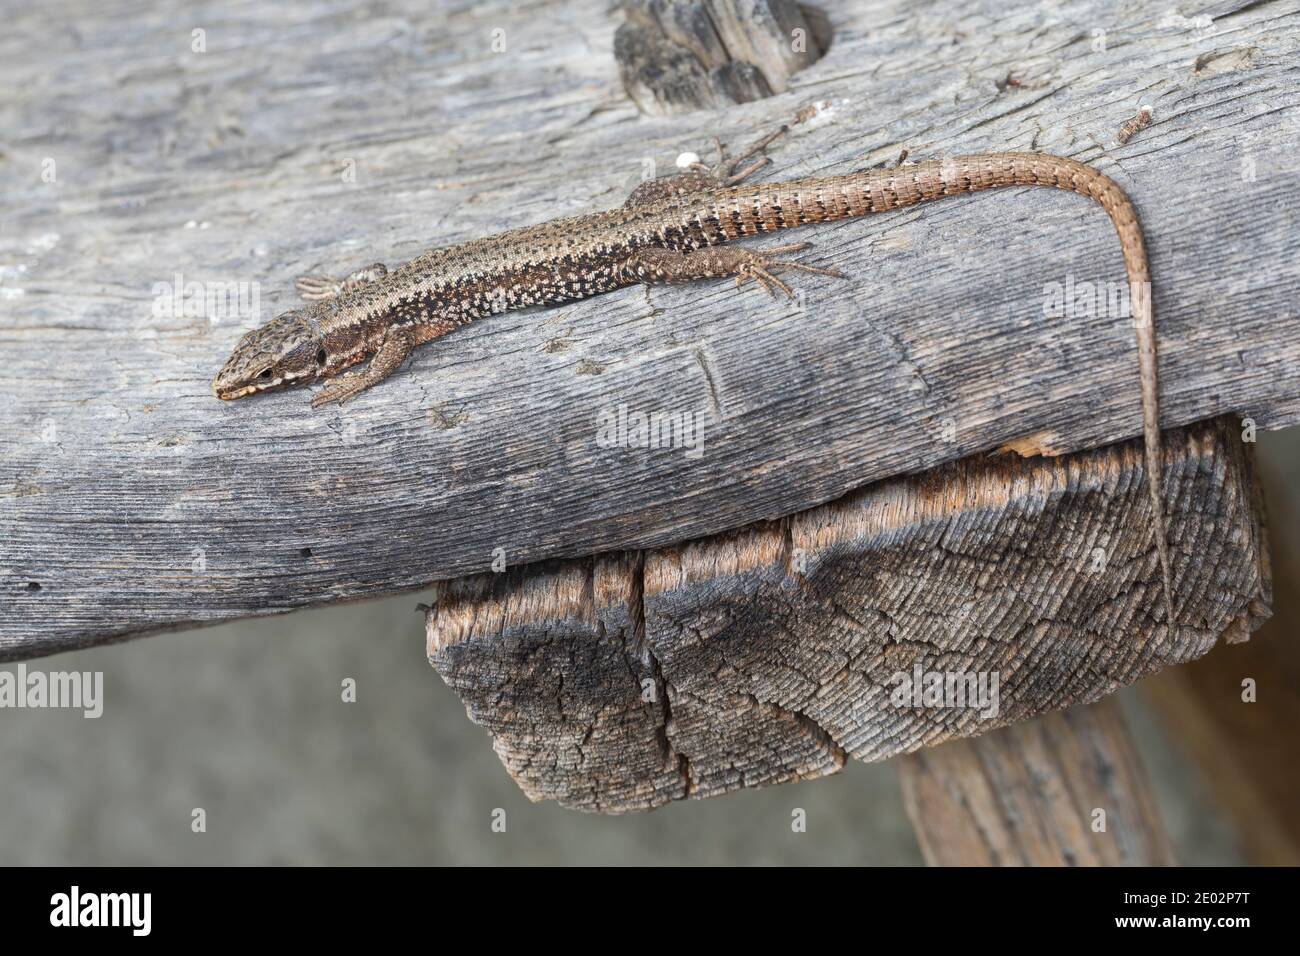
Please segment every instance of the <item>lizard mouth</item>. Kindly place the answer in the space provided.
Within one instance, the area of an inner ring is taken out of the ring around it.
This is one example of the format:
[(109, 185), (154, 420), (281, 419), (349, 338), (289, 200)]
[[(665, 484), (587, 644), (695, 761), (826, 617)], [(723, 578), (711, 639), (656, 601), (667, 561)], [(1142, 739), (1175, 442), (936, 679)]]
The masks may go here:
[(241, 387), (232, 387), (219, 385), (214, 383), (213, 390), (216, 397), (221, 400), (228, 401), (238, 399), (253, 394), (258, 391), (257, 387), (252, 385)]
[(214, 393), (217, 398), (225, 401), (229, 401), (266, 391), (270, 391), (289, 385), (291, 381), (282, 376), (271, 379), (248, 382), (230, 382), (219, 375), (212, 383)]

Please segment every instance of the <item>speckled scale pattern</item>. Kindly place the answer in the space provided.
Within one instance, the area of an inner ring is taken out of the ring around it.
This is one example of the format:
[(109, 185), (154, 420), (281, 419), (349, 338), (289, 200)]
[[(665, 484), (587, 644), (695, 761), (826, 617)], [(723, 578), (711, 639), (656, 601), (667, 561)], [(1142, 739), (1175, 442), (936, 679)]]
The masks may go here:
[(1062, 157), (1009, 153), (964, 157), (846, 175), (778, 183), (723, 187), (707, 174), (695, 173), (643, 183), (621, 209), (554, 221), (428, 252), (388, 275), (310, 307), (331, 349), (355, 354), (356, 361), (375, 351), (389, 327), (420, 327), (418, 337), (426, 342), (477, 318), (505, 310), (563, 303), (607, 292), (636, 281), (623, 266), (641, 249), (657, 247), (684, 251), (792, 227), (895, 209), (948, 195), (1008, 185), (1049, 185), (1078, 192), (1102, 202), (1120, 230), (1131, 280), (1147, 281), (1145, 249), (1131, 204), (1111, 180), (1090, 167)]

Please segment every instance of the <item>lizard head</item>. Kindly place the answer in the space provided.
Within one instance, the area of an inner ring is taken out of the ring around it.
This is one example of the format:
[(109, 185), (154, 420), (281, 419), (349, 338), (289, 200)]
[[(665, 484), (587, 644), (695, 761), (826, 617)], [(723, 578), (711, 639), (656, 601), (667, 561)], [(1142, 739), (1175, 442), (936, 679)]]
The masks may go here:
[(244, 335), (213, 382), (214, 393), (220, 399), (231, 400), (266, 391), (271, 391), (309, 382), (319, 377), (326, 363), (326, 354), (318, 332), (300, 309), (285, 313)]

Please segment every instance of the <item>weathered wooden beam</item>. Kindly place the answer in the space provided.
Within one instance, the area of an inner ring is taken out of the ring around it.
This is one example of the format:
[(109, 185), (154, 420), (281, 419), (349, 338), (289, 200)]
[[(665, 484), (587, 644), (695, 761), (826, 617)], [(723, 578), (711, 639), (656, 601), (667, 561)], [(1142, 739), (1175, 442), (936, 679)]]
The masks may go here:
[[(835, 38), (821, 59), (792, 76), (788, 93), (720, 112), (645, 119), (625, 97), (612, 47), (620, 17), (603, 1), (518, 5), (496, 0), (450, 10), (399, 0), (368, 17), (315, 0), (229, 10), (205, 25), (167, 3), (123, 9), (69, 1), (16, 8), (0, 41), (0, 163), (0, 658), (39, 655), (140, 633), (386, 594), (488, 569), (499, 548), (511, 564), (673, 544), (817, 506), (862, 485), (1014, 443), (1062, 452), (1136, 436), (1141, 421), (1132, 327), (1108, 302), (1124, 274), (1111, 224), (1083, 199), (1039, 189), (976, 196), (799, 234), (853, 278), (802, 277), (795, 305), (721, 284), (610, 295), (569, 308), (494, 316), (421, 351), (395, 378), (338, 410), (312, 411), (300, 392), (223, 405), (210, 395), (210, 379), (244, 330), (295, 303), (293, 275), (408, 260), (425, 247), (618, 204), (652, 163), (662, 172), (683, 148), (706, 152), (715, 133), (734, 145), (816, 102), (824, 107), (779, 143), (770, 177), (841, 172), (895, 160), (904, 145), (918, 158), (989, 149), (1054, 150), (1098, 165), (1134, 196), (1151, 242), (1166, 427), (1236, 410), (1270, 426), (1300, 421), (1300, 286), (1294, 213), (1300, 116), (1288, 94), (1300, 84), (1300, 15), (1276, 4), (1227, 3), (1178, 15), (1110, 0), (1075, 5), (969, 2), (957, 20), (895, 0), (828, 6)], [(599, 443), (600, 416), (623, 407), (637, 413), (695, 412), (706, 419), (703, 456)], [(1119, 125), (1150, 100), (1156, 121), (1122, 147), (1113, 143)]]
[(1004, 457), (967, 459), (926, 475), (883, 482), (781, 522), (759, 524), (678, 547), (554, 563), (449, 582), (427, 615), (430, 662), (464, 700), (471, 718), (488, 729), (507, 768), (532, 799), (554, 798), (573, 808), (616, 812), (836, 772), (848, 758), (882, 759), (1099, 698), (1164, 667), (1197, 658), (1222, 635), (1241, 640), (1268, 614), (1269, 588), (1251, 460), (1232, 423), (1221, 421), (1169, 433), (1165, 472), (1179, 627), (1164, 622), (1139, 447), (1130, 443), (1055, 459)]
[(902, 757), (897, 762), (906, 808), (928, 864), (946, 866), (1158, 866), (1174, 864), (1174, 856), (1133, 743), (1117, 706), (1109, 699), (1047, 715), (975, 738), (958, 740)]

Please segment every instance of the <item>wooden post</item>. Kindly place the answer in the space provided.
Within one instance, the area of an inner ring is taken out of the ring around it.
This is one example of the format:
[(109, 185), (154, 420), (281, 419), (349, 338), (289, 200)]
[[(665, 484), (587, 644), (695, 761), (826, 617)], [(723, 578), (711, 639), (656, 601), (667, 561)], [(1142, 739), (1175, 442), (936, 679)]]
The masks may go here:
[(471, 718), (487, 728), (506, 767), (529, 795), (581, 809), (615, 812), (837, 772), (848, 757), (876, 761), (1099, 698), (1165, 667), (1203, 655), (1222, 634), (1243, 639), (1267, 614), (1269, 595), (1253, 469), (1234, 426), (1222, 421), (1168, 433), (1165, 475), (1180, 625), (1165, 626), (1139, 446), (1135, 442), (1055, 459), (979, 458), (921, 476), (885, 482), (791, 518), (671, 548), (610, 555), (458, 580), (445, 586), (428, 614), (429, 660), (463, 699)]
[(976, 738), (953, 741), (896, 760), (906, 806), (927, 863), (935, 866), (1032, 866), (1171, 865), (1173, 853), (1119, 708), (1109, 699), (1050, 714)]
[(1170, 736), (1198, 763), (1211, 790), (1235, 820), (1245, 849), (1251, 860), (1263, 865), (1300, 866), (1300, 762), (1296, 758), (1297, 729), (1300, 725), (1300, 539), (1300, 511), (1297, 507), (1293, 473), (1262, 473), (1262, 485), (1269, 494), (1268, 522), (1272, 544), (1271, 563), (1277, 585), (1273, 616), (1249, 642), (1227, 644), (1186, 667), (1172, 668), (1143, 684), (1143, 691), (1167, 721)]

